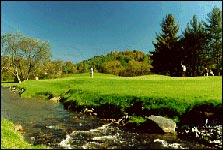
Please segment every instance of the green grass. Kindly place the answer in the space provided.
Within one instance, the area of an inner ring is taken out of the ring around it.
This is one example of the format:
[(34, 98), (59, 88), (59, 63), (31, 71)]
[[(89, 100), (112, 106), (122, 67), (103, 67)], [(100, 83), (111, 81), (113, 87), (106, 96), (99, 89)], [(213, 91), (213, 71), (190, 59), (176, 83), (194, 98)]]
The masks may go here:
[[(29, 98), (34, 96), (47, 91), (51, 93), (55, 96), (57, 96), (71, 89), (78, 89), (89, 92), (94, 92), (103, 94), (130, 95), (138, 96), (157, 97), (161, 98), (165, 97), (179, 99), (188, 101), (201, 100), (209, 100), (213, 99), (221, 101), (222, 97), (221, 88), (222, 90), (222, 77), (216, 77), (218, 76), (210, 77), (172, 77), (157, 75), (149, 75), (137, 77), (120, 77), (112, 75), (96, 73), (93, 78), (90, 78), (88, 72), (83, 74), (76, 74), (71, 77), (53, 79), (49, 80), (37, 80), (39, 81), (31, 80), (25, 81), (20, 84), (16, 84), (21, 87), (25, 87), (27, 91), (22, 94), (22, 97), (27, 97)], [(15, 85), (15, 83), (2, 83), (3, 86)]]
[[(15, 85), (18, 87), (23, 87), (27, 90), (20, 96), (27, 98), (33, 98), (38, 97), (48, 99), (54, 96), (63, 96), (65, 99), (64, 103), (71, 101), (71, 102), (75, 101), (80, 106), (89, 107), (102, 105), (108, 103), (116, 106), (120, 106), (123, 113), (128, 108), (136, 101), (143, 102), (143, 106), (145, 110), (156, 109), (163, 112), (164, 117), (169, 110), (176, 113), (172, 117), (177, 123), (179, 115), (183, 114), (187, 108), (193, 107), (193, 105), (200, 103), (211, 103), (215, 105), (222, 104), (222, 77), (217, 76), (203, 77), (173, 77), (158, 75), (149, 75), (137, 77), (123, 77), (107, 74), (95, 73), (93, 78), (90, 77), (89, 73), (84, 73), (82, 74), (75, 74), (69, 77), (46, 80), (28, 80), (21, 83), (1, 83), (2, 86), (11, 86)], [(38, 148), (32, 146), (23, 140), (21, 135), (13, 131), (13, 124), (5, 120), (1, 120), (1, 138), (1, 148)], [(145, 121), (146, 118), (134, 113), (129, 122), (135, 122), (136, 124), (140, 124)], [(101, 113), (110, 113), (105, 111)]]
[(35, 146), (32, 145), (25, 141), (23, 137), (20, 133), (15, 131), (14, 128), (14, 124), (8, 120), (6, 119), (1, 119), (1, 149), (49, 149), (49, 147), (41, 145)]
[[(133, 100), (139, 99), (139, 100), (143, 101), (143, 105), (146, 109), (167, 108), (182, 114), (189, 106), (198, 103), (207, 102), (217, 104), (222, 103), (222, 77), (218, 76), (184, 77), (173, 77), (158, 75), (155, 74), (136, 77), (123, 77), (107, 74), (95, 73), (93, 78), (90, 77), (89, 73), (85, 73), (81, 74), (75, 74), (69, 77), (46, 80), (29, 80), (17, 85), (17, 86), (26, 88), (26, 91), (22, 95), (22, 97), (36, 97), (47, 98), (61, 95), (67, 98), (67, 101), (76, 101), (80, 105), (87, 105), (85, 106), (98, 105), (108, 103), (122, 106), (123, 111), (127, 107), (129, 107)], [(11, 83), (2, 83), (3, 86), (16, 85)]]

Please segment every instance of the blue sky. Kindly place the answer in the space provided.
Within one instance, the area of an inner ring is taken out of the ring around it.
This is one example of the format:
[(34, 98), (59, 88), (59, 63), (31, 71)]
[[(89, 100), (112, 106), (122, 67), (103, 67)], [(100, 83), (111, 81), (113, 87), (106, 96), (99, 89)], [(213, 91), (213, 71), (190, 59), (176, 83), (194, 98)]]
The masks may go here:
[(193, 15), (197, 15), (199, 20), (206, 20), (208, 12), (209, 14), (215, 5), (222, 10), (222, 1), (140, 1), (22, 1), (1, 1), (1, 34), (18, 32), (27, 36), (50, 42), (53, 60), (61, 59), (64, 61), (71, 61), (75, 63), (87, 59), (94, 57), (92, 56), (104, 55), (112, 51), (139, 50), (148, 53), (154, 50), (152, 42), (156, 37), (156, 33), (161, 33), (161, 28), (160, 23), (167, 14), (172, 13), (176, 21), (180, 26), (179, 33), (180, 35), (185, 28), (187, 23), (192, 19)]

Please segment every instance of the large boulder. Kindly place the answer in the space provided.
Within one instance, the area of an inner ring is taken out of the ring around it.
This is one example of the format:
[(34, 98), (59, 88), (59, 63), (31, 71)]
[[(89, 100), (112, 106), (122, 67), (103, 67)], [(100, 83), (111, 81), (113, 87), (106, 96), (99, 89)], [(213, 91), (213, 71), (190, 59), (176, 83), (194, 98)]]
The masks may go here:
[(156, 116), (152, 115), (146, 118), (149, 120), (146, 122), (153, 122), (165, 133), (175, 133), (176, 123), (171, 119), (166, 118), (162, 116)]
[(152, 134), (158, 134), (171, 133), (175, 134), (176, 123), (172, 120), (161, 116), (156, 116), (152, 115), (148, 117), (146, 117), (147, 120), (139, 125), (133, 122), (128, 122), (124, 125), (129, 129), (138, 132), (140, 132)]

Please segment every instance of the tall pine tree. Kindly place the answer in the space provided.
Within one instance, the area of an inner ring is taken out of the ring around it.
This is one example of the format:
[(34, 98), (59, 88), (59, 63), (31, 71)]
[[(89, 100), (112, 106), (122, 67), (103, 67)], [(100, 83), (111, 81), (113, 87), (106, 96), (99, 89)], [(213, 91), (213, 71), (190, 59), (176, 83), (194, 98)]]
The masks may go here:
[(176, 47), (177, 45), (178, 38), (177, 33), (179, 29), (179, 25), (177, 25), (174, 18), (172, 14), (168, 14), (162, 21), (161, 25), (162, 33), (156, 37), (157, 42), (155, 43), (153, 40), (153, 44), (155, 48), (155, 51), (151, 53), (154, 55), (152, 57), (153, 61), (152, 65), (154, 68), (153, 67), (153, 72), (160, 74), (169, 75), (174, 76), (179, 69), (180, 65), (180, 59), (177, 57), (180, 56), (176, 54), (178, 48)]
[(215, 72), (215, 74), (220, 75), (222, 72), (222, 12), (219, 8), (215, 7), (214, 7), (212, 11), (206, 16), (208, 16), (207, 21), (209, 23), (205, 23), (206, 31), (208, 35), (208, 42), (207, 47), (208, 45), (209, 53), (211, 58), (212, 66), (211, 66), (212, 68)]
[(206, 48), (205, 50), (206, 36), (204, 26), (201, 22), (199, 23), (197, 18), (195, 14), (189, 24), (188, 22), (186, 29), (183, 33), (183, 36), (181, 40), (182, 46), (184, 53), (183, 61), (187, 67), (187, 71), (189, 76), (197, 76), (202, 74), (204, 66), (205, 68), (207, 64), (207, 59), (205, 56)]

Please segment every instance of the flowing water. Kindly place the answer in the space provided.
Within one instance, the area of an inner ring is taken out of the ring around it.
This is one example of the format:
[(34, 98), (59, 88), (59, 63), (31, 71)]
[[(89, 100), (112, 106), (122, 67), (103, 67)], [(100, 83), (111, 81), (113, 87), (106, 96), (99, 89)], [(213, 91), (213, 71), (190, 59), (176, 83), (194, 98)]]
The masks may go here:
[(24, 130), (22, 134), (29, 143), (35, 144), (44, 144), (50, 146), (55, 149), (95, 149), (93, 148), (102, 149), (168, 149), (178, 148), (185, 149), (196, 149), (209, 148), (195, 142), (197, 141), (187, 141), (179, 139), (177, 135), (167, 134), (155, 134), (137, 133), (131, 132), (124, 128), (115, 125), (111, 123), (105, 124), (99, 119), (92, 116), (88, 116), (64, 110), (63, 105), (40, 99), (25, 99), (16, 94), (11, 92), (9, 88), (1, 87), (1, 118), (7, 118), (15, 124), (21, 124)]

